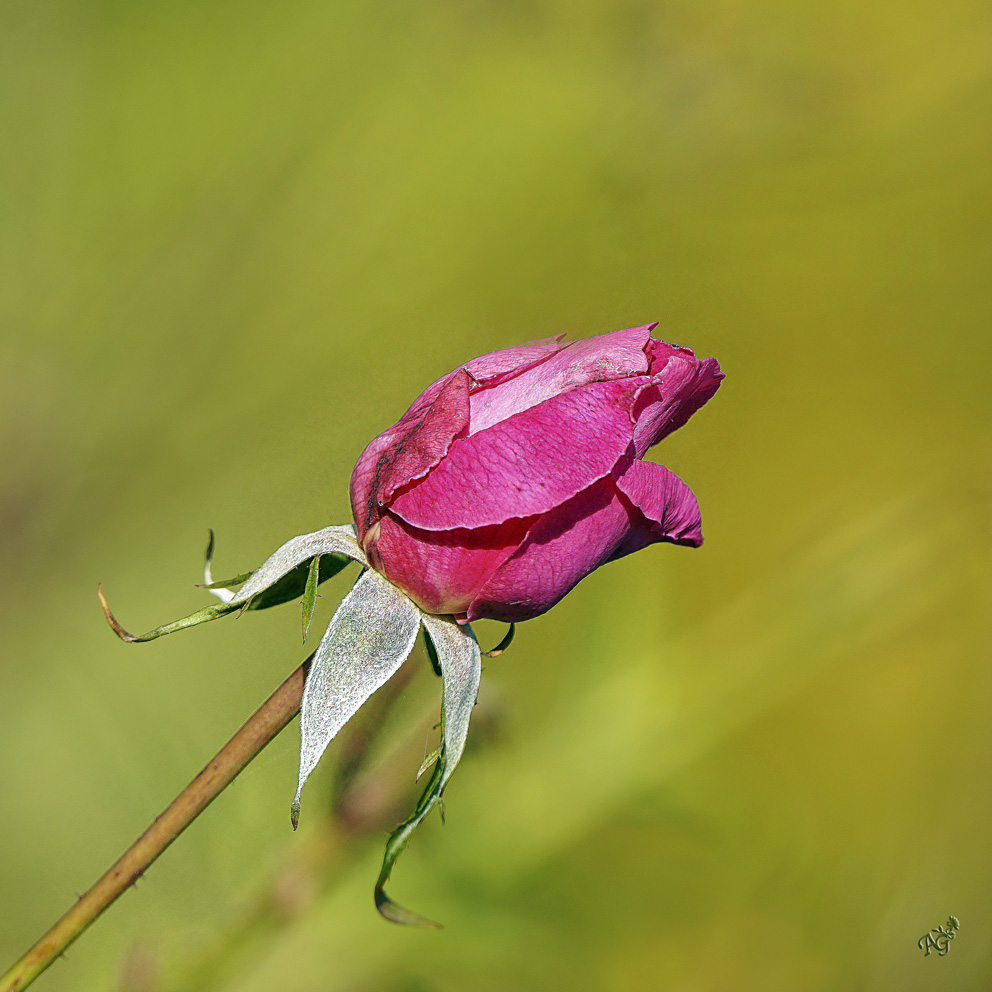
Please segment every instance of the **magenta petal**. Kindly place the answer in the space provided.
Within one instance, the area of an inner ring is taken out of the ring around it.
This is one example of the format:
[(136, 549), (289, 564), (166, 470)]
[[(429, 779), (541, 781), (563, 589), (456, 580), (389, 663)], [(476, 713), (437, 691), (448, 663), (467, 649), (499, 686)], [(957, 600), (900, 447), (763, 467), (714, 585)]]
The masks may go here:
[(463, 613), (494, 571), (519, 546), (532, 520), (514, 520), (496, 527), (440, 532), (419, 530), (394, 517), (388, 510), (381, 518), (379, 535), (368, 549), (370, 563), (392, 583), (400, 588), (427, 612), (440, 614)]
[(540, 363), (507, 381), (502, 381), (497, 388), (484, 388), (472, 392), (470, 434), (481, 432), (496, 423), (535, 406), (553, 396), (585, 384), (647, 374), (649, 365), (646, 349), (652, 324), (578, 340), (568, 344)]
[(686, 423), (690, 417), (712, 397), (724, 376), (716, 359), (712, 358), (700, 361), (676, 354), (670, 357), (662, 372), (654, 377), (650, 386), (644, 389), (638, 399), (635, 409), (636, 426), (634, 433), (634, 443), (637, 456), (641, 457), (649, 448)]
[(564, 502), (610, 472), (630, 444), (633, 428), (631, 409), (637, 393), (650, 380), (641, 377), (593, 384), (558, 395), (481, 432), (455, 441), (442, 462), (420, 483), (396, 497), (390, 509), (415, 527), (428, 530), (481, 527), (498, 524), (511, 518), (532, 516), (544, 512)]
[(655, 375), (661, 372), (668, 363), (669, 359), (676, 356), (696, 361), (695, 354), (691, 349), (652, 338), (647, 344), (645, 350), (649, 360), (649, 374)]
[(361, 455), (352, 475), (351, 498), (360, 540), (397, 489), (423, 477), (443, 459), (455, 439), (465, 434), (468, 426), (470, 377), (462, 368), (447, 375), (429, 403), (418, 403), (394, 426), (375, 439)]
[(613, 558), (621, 557), (649, 544), (661, 541), (696, 547), (702, 544), (701, 517), (697, 501), (690, 488), (675, 474), (663, 466), (650, 462), (634, 461), (615, 473), (617, 488), (645, 518), (617, 551)]
[(558, 336), (490, 353), (471, 360), (463, 366), (477, 382), (487, 387), (503, 382), (545, 360), (565, 347), (560, 343), (564, 335)]
[(658, 464), (630, 461), (618, 476), (603, 479), (541, 517), (530, 530), (520, 547), (497, 569), (468, 608), (468, 620), (490, 618), (512, 623), (532, 618), (550, 609), (589, 573), (604, 564), (660, 541), (696, 546), (702, 542), (699, 508), (692, 491), (673, 473)]
[(518, 622), (538, 616), (552, 607), (584, 577), (611, 558), (635, 524), (635, 513), (619, 498), (612, 477), (601, 480), (539, 519), (517, 551), (497, 569), (468, 609), (468, 619), (490, 618), (508, 622)]
[(371, 441), (360, 456), (353, 471), (350, 482), (350, 497), (359, 543), (363, 541), (366, 533), (377, 519), (378, 511), (375, 501), (376, 479), (376, 468), (381, 458), (388, 457), (391, 441), (392, 428)]
[(417, 397), (401, 418), (401, 422), (419, 414), (434, 401), (440, 391), (446, 387), (452, 377), (463, 370), (469, 374), (473, 389), (490, 387), (506, 381), (539, 364), (565, 346), (560, 343), (563, 335), (486, 354), (470, 361), (434, 381)]

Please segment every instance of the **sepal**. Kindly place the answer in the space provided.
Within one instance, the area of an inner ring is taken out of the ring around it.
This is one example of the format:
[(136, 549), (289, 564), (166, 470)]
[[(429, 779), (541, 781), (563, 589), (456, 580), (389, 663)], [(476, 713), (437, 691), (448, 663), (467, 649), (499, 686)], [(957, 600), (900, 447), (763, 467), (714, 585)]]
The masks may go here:
[[(98, 594), (109, 624), (121, 639), (130, 642), (145, 642), (167, 634), (208, 622), (235, 611), (265, 609), (305, 595), (311, 574), (315, 574), (313, 593), (316, 597), (316, 585), (335, 575), (353, 559), (367, 567), (367, 560), (355, 537), (353, 525), (328, 527), (316, 532), (291, 538), (254, 571), (232, 579), (213, 582), (211, 571), (214, 538), (212, 530), (206, 552), (203, 587), (222, 601), (218, 604), (198, 611), (184, 618), (165, 624), (139, 635), (130, 634), (113, 616), (100, 587)], [(240, 585), (236, 592), (228, 587)]]
[[(463, 753), (472, 711), (477, 699), (481, 675), (481, 653), (473, 632), (468, 625), (459, 625), (451, 618), (422, 614), (423, 626), (439, 660), (443, 682), (442, 725), (442, 742), (431, 777), (412, 815), (397, 827), (388, 839), (381, 870), (374, 889), (374, 900), (379, 913), (388, 920), (405, 925), (438, 928), (439, 924), (405, 908), (391, 899), (383, 890), (392, 869), (416, 828), (440, 801), (445, 787)], [(429, 764), (430, 757), (421, 768), (418, 778)]]
[(292, 826), (297, 827), (300, 811), (300, 797), (304, 784), (330, 742), (367, 699), (390, 678), (410, 654), (416, 639), (422, 616), (418, 607), (377, 572), (369, 569), (362, 574), (336, 611), (317, 649), (305, 683), (301, 708), (301, 752), (298, 785), (291, 809)]

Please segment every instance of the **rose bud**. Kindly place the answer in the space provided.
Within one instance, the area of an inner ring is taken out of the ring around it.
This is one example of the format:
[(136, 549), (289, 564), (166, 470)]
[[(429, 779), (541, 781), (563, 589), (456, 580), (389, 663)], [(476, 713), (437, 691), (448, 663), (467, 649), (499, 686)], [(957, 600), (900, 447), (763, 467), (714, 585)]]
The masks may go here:
[(473, 359), (430, 385), (395, 425), (369, 443), (353, 471), (350, 494), (359, 539), (372, 566), (429, 613), (515, 622), (536, 617), (551, 608), (584, 577), (602, 565), (659, 541), (697, 547), (702, 543), (700, 512), (692, 491), (670, 470), (642, 459), (648, 449), (680, 426), (715, 393), (723, 376), (716, 359), (697, 360), (692, 351), (651, 338), (654, 323), (563, 344), (559, 338), (502, 350)]

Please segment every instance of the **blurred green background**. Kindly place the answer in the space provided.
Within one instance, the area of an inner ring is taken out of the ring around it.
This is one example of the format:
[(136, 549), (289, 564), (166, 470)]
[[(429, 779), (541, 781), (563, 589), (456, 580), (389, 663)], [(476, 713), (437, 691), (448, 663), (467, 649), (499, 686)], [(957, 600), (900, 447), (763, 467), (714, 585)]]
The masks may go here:
[[(658, 334), (719, 358), (728, 376), (716, 399), (656, 452), (696, 490), (708, 543), (697, 552), (662, 545), (594, 573), (549, 615), (522, 626), (509, 653), (488, 663), (470, 749), (447, 793), (447, 823), (426, 823), (393, 874), (392, 895), (447, 925), (443, 932), (407, 931), (381, 922), (370, 899), (386, 832), (414, 801), (413, 777), (437, 716), (439, 688), (418, 649), (404, 693), (378, 702), (356, 729), (384, 726), (345, 790), (334, 767), (362, 747), (354, 731), (328, 753), (309, 790), (300, 833), (289, 830), (299, 733), (290, 727), (36, 987), (77, 992), (580, 990), (972, 990), (992, 985), (990, 419), (992, 15), (980, 2), (529, 0), (165, 4), (4, 0), (0, 19), (0, 967), (15, 959), (128, 845), (304, 654), (292, 605), (136, 647), (113, 639), (97, 606), (98, 579), (125, 626), (143, 630), (205, 604), (195, 588), (208, 526), (217, 530), (217, 574), (250, 569), (289, 536), (350, 519), (346, 485), (357, 454), (435, 377), (476, 354), (559, 332), (580, 336), (661, 319)], [(924, 958), (915, 942), (953, 912), (962, 924), (947, 956)], [(325, 585), (316, 622), (323, 626), (355, 571)], [(484, 646), (503, 628), (481, 624)]]

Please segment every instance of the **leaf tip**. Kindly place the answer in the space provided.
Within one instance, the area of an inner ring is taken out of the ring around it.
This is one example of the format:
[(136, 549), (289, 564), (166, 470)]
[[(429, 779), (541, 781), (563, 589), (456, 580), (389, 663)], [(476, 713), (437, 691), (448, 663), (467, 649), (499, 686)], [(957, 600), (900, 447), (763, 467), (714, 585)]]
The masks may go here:
[(443, 755), (443, 744), (441, 744), (429, 754), (425, 754), (425, 757), (415, 777), (415, 781), (419, 782), (424, 773), (437, 761), (441, 759)]
[(131, 634), (124, 628), (120, 624), (115, 617), (110, 609), (102, 590), (102, 582), (98, 586), (98, 596), (106, 618), (109, 625), (116, 635), (122, 640), (126, 642), (134, 642), (138, 640), (136, 636)]
[(500, 642), (492, 649), (482, 653), (484, 658), (494, 658), (499, 656), (505, 652), (512, 642), (514, 637), (516, 624), (511, 622), (508, 632)]
[(443, 925), (408, 909), (393, 901), (381, 887), (377, 887), (374, 893), (376, 909), (385, 920), (399, 925), (439, 930), (444, 929)]
[(318, 595), (317, 590), (319, 582), (319, 564), (322, 556), (318, 554), (310, 561), (302, 602), (302, 629), (303, 641), (305, 645), (307, 636), (314, 614)]
[(203, 585), (208, 586), (213, 583), (212, 572), (212, 562), (215, 539), (214, 531), (208, 527), (208, 541), (204, 558), (204, 572), (203, 570), (204, 581)]

